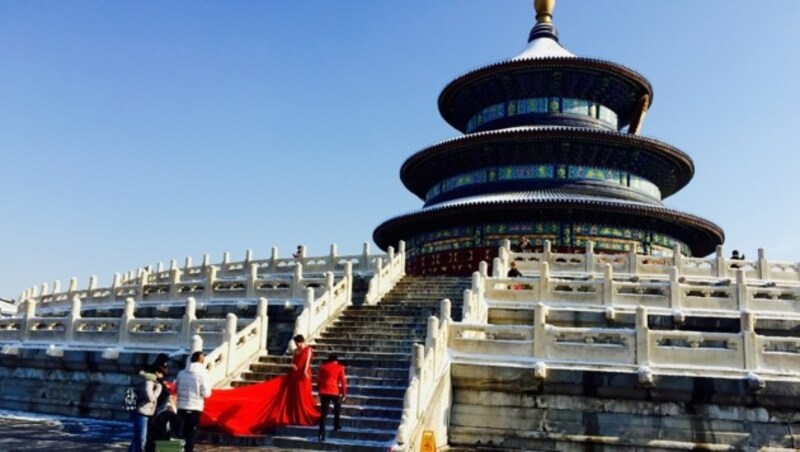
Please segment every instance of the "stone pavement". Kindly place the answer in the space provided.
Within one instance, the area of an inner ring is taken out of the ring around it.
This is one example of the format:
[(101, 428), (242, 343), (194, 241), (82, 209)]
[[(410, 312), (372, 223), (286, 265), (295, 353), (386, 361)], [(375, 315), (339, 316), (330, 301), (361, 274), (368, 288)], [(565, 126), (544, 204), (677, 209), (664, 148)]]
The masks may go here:
[[(132, 431), (130, 423), (66, 417), (41, 415), (16, 412), (0, 411), (0, 451), (6, 452), (23, 451), (57, 451), (64, 452), (87, 451), (127, 451)], [(201, 452), (265, 451), (270, 449), (258, 448), (227, 447), (211, 445), (197, 445), (195, 450)]]

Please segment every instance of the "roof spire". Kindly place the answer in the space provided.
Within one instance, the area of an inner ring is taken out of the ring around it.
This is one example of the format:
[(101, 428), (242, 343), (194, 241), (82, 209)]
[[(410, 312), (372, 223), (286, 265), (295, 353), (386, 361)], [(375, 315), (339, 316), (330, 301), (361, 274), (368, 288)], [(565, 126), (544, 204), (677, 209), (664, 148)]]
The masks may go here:
[(551, 24), (552, 22), (553, 11), (555, 6), (555, 0), (534, 0), (534, 7), (536, 11), (536, 17), (537, 23), (542, 23)]
[(534, 0), (533, 5), (535, 9), (537, 22), (529, 36), (529, 42), (539, 38), (547, 38), (552, 39), (558, 42), (557, 34), (552, 22), (553, 12), (555, 5), (555, 0)]

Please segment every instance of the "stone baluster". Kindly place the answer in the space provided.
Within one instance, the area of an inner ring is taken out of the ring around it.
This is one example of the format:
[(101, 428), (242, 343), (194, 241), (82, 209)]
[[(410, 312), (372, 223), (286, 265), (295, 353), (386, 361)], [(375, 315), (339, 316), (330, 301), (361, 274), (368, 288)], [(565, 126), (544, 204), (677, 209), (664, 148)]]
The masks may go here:
[(235, 338), (237, 331), (237, 326), (238, 322), (237, 317), (234, 313), (228, 313), (226, 316), (226, 323), (225, 330), (223, 334), (223, 343), (226, 344), (227, 352), (223, 358), (225, 363), (225, 376), (229, 375), (235, 370), (233, 357), (236, 355), (236, 346), (237, 346)]
[(295, 266), (291, 284), (291, 298), (298, 298), (302, 296), (303, 292), (303, 264), (299, 263)]
[(673, 265), (678, 271), (678, 275), (683, 274), (683, 256), (681, 252), (680, 244), (675, 243), (672, 248), (673, 250), (673, 254), (672, 258), (673, 260)]
[(506, 251), (510, 253), (511, 249), (511, 241), (508, 239), (503, 239), (501, 242), (501, 248), (505, 249)]
[(81, 317), (81, 298), (77, 296), (72, 298), (72, 303), (70, 313), (67, 319), (66, 326), (66, 342), (70, 343), (74, 341), (74, 335), (76, 328), (76, 323)]
[(398, 244), (398, 253), (401, 257), (400, 267), (401, 267), (403, 274), (405, 274), (405, 267), (406, 259), (405, 261), (406, 253), (406, 245), (405, 241), (400, 240)]
[(382, 278), (383, 280), (382, 272), (383, 258), (377, 258), (375, 265), (375, 273), (374, 277), (376, 282), (376, 288), (379, 294), (383, 289)]
[(543, 302), (539, 302), (535, 304), (533, 332), (533, 357), (536, 359), (546, 359), (546, 326), (548, 311), (548, 309)]
[(333, 272), (325, 272), (325, 292), (327, 292), (328, 300), (326, 318), (330, 318), (333, 314), (334, 302), (333, 296), (334, 288), (334, 276)]
[(715, 256), (715, 260), (717, 271), (716, 277), (724, 278), (727, 274), (727, 266), (726, 261), (723, 254), (723, 249), (722, 245), (717, 245), (716, 250)]
[(44, 298), (46, 294), (47, 295), (49, 289), (47, 283), (42, 283), (40, 287), (41, 287), (40, 292), (41, 302)]
[(170, 269), (170, 291), (169, 293), (170, 299), (175, 300), (178, 298), (179, 294), (180, 283), (182, 272), (179, 268), (175, 267)]
[(330, 246), (328, 260), (329, 262), (328, 267), (330, 271), (334, 271), (336, 269), (338, 256), (338, 249), (337, 244), (333, 243)]
[(746, 273), (744, 269), (740, 268), (736, 270), (736, 293), (739, 311), (742, 312), (749, 310), (749, 296), (747, 286), (746, 277)]
[(244, 269), (248, 268), (248, 267), (253, 260), (253, 250), (251, 249), (247, 249), (245, 254)]
[(769, 264), (766, 257), (764, 248), (758, 248), (758, 261), (757, 263), (758, 277), (763, 280), (768, 280), (771, 278), (771, 274)]
[(592, 241), (588, 240), (587, 239), (585, 247), (585, 272), (594, 272), (594, 245)]
[(191, 345), (191, 341), (194, 335), (193, 326), (194, 323), (197, 319), (196, 315), (197, 303), (196, 299), (193, 297), (188, 297), (186, 301), (185, 310), (182, 320), (181, 333), (181, 343), (184, 344)]
[(246, 298), (253, 298), (257, 296), (257, 289), (258, 269), (259, 265), (256, 263), (252, 263), (247, 269), (247, 278)]
[(223, 253), (222, 262), (221, 264), (223, 272), (227, 272), (229, 264), (230, 264), (230, 252), (227, 251)]
[(170, 262), (170, 270), (177, 269), (178, 267), (177, 262), (175, 259), (171, 259)]
[(21, 342), (25, 342), (29, 339), (31, 330), (35, 321), (36, 313), (36, 305), (35, 294), (33, 294), (27, 298), (25, 302), (25, 307), (23, 319), (23, 330), (21, 336)]
[(110, 299), (111, 302), (115, 302), (118, 295), (119, 287), (121, 284), (121, 273), (114, 273), (112, 280)]
[[(77, 278), (72, 277), (74, 278), (70, 278), (70, 280), (68, 288), (68, 297), (71, 298), (76, 295), (76, 293), (78, 289), (78, 283)], [(34, 298), (37, 295), (33, 294)]]
[(549, 285), (550, 274), (548, 261), (543, 259), (540, 263), (539, 299), (539, 301), (545, 302), (549, 300), (549, 294), (550, 290)]
[(758, 345), (758, 340), (755, 331), (755, 317), (753, 313), (749, 311), (742, 311), (740, 323), (743, 339), (744, 366), (746, 371), (753, 371), (757, 370), (759, 366)]
[(495, 278), (499, 278), (503, 276), (502, 273), (502, 262), (500, 258), (499, 257), (495, 257), (492, 262), (493, 262), (492, 267), (492, 276)]
[(307, 341), (311, 340), (312, 327), (314, 318), (316, 315), (313, 308), (314, 300), (314, 290), (311, 288), (307, 288), (305, 291), (304, 304), (304, 308), (307, 312), (307, 324), (304, 326), (306, 330), (302, 333)]
[(650, 346), (648, 316), (647, 309), (641, 305), (636, 308), (636, 361), (639, 366), (649, 366)]
[(346, 282), (347, 288), (347, 293), (346, 297), (348, 305), (351, 305), (353, 300), (352, 293), (353, 295), (353, 280), (354, 282), (352, 262), (346, 262), (344, 268), (344, 276), (348, 282)]
[(435, 316), (429, 316), (427, 323), (427, 336), (425, 342), (425, 355), (431, 353), (432, 353), (433, 361), (432, 369), (438, 369), (438, 363), (436, 359), (436, 353), (433, 353), (435, 351), (435, 347), (437, 347), (437, 342), (439, 327), (439, 319)]
[(448, 322), (449, 323), (452, 319), (452, 304), (450, 299), (446, 298), (440, 301), (440, 316), (443, 323)]
[(185, 259), (185, 263), (184, 267), (188, 274), (188, 270), (192, 267), (192, 260), (191, 256), (187, 256)]
[(362, 250), (361, 263), (360, 268), (363, 270), (368, 270), (370, 266), (370, 245), (368, 242), (364, 242), (363, 245)]
[(270, 264), (269, 268), (269, 272), (276, 272), (277, 270), (279, 255), (279, 251), (277, 247), (272, 247), (271, 250)]
[(268, 298), (262, 297), (258, 299), (257, 312), (257, 316), (259, 323), (259, 348), (261, 353), (264, 354), (267, 352), (268, 328)]
[(54, 295), (60, 292), (61, 290), (61, 284), (60, 280), (55, 280), (53, 284), (53, 290), (52, 294)]
[(544, 243), (543, 250), (544, 248), (542, 262), (550, 263), (552, 258), (552, 244), (550, 240), (545, 240)]
[(605, 263), (603, 269), (603, 297), (602, 301), (603, 305), (609, 307), (613, 306), (614, 298), (614, 291), (613, 270), (613, 266), (609, 263)]
[(472, 290), (468, 289), (463, 290), (463, 313), (462, 318), (464, 322), (470, 323), (474, 323), (477, 315), (475, 312), (476, 307), (474, 306), (473, 301)]
[(145, 292), (149, 274), (147, 271), (143, 271), (140, 278), (138, 282), (137, 293), (137, 301), (143, 301), (145, 297)]
[(134, 312), (135, 314), (135, 299), (129, 296), (125, 301), (125, 307), (119, 325), (118, 343), (123, 346), (129, 345), (130, 339), (130, 325), (135, 319)]
[(628, 255), (628, 267), (629, 273), (634, 275), (638, 274), (638, 257), (636, 248), (638, 247), (635, 243), (631, 249)]
[(210, 265), (210, 255), (208, 254), (203, 254), (202, 259), (202, 268), (205, 269)]
[(673, 311), (677, 311), (682, 308), (681, 297), (680, 281), (679, 272), (679, 267), (673, 265), (669, 270), (669, 298), (670, 306)]
[[(189, 354), (199, 351), (203, 351), (203, 338), (199, 335), (192, 335), (190, 343), (190, 349), (191, 353)], [(186, 366), (188, 367), (189, 363), (190, 355), (187, 359)]]
[(216, 283), (218, 270), (219, 270), (216, 266), (212, 265), (204, 266), (206, 274), (206, 282), (204, 288), (204, 298), (208, 300), (213, 298), (214, 294), (214, 287)]
[(159, 261), (157, 264), (156, 269), (156, 273), (159, 274), (164, 271), (164, 265), (163, 261)]
[(498, 260), (499, 264), (494, 267), (498, 269), (497, 271), (498, 273), (497, 277), (506, 277), (509, 268), (511, 259), (510, 252), (504, 247), (500, 247), (498, 251)]
[(487, 278), (488, 276), (488, 264), (484, 261), (480, 261), (478, 267), (478, 272), (482, 277), (483, 278)]

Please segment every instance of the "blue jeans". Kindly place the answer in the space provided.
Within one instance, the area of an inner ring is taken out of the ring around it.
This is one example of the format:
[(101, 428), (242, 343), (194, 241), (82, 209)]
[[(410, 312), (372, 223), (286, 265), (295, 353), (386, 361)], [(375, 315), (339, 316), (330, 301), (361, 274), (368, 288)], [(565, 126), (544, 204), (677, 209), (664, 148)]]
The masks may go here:
[(143, 415), (135, 411), (132, 415), (133, 433), (133, 437), (129, 448), (129, 452), (144, 452), (147, 436), (148, 416)]

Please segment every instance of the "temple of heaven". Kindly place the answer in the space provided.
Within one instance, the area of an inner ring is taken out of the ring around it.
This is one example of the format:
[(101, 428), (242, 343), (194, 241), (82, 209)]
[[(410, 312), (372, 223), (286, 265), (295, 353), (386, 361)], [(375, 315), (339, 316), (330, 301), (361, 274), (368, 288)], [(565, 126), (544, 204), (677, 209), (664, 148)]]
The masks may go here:
[(644, 117), (653, 100), (653, 88), (642, 75), (617, 63), (576, 56), (561, 46), (551, 19), (555, 0), (535, 0), (537, 22), (522, 53), (510, 59), (474, 70), (456, 78), (443, 89), (437, 101), (442, 118), (464, 135), (425, 148), (407, 159), (399, 172), (404, 185), (424, 202), (423, 209), (387, 220), (375, 229), (373, 239), (383, 250), (403, 239), (406, 243), (408, 273), (417, 275), (470, 274), (481, 260), (491, 261), (503, 239), (516, 244), (525, 236), (536, 250), (548, 239), (556, 252), (582, 252), (590, 241), (596, 253), (638, 253), (670, 256), (676, 243), (685, 256), (706, 256), (725, 240), (722, 228), (705, 219), (665, 207), (661, 201), (683, 188), (694, 174), (692, 158), (674, 146), (639, 135)]

